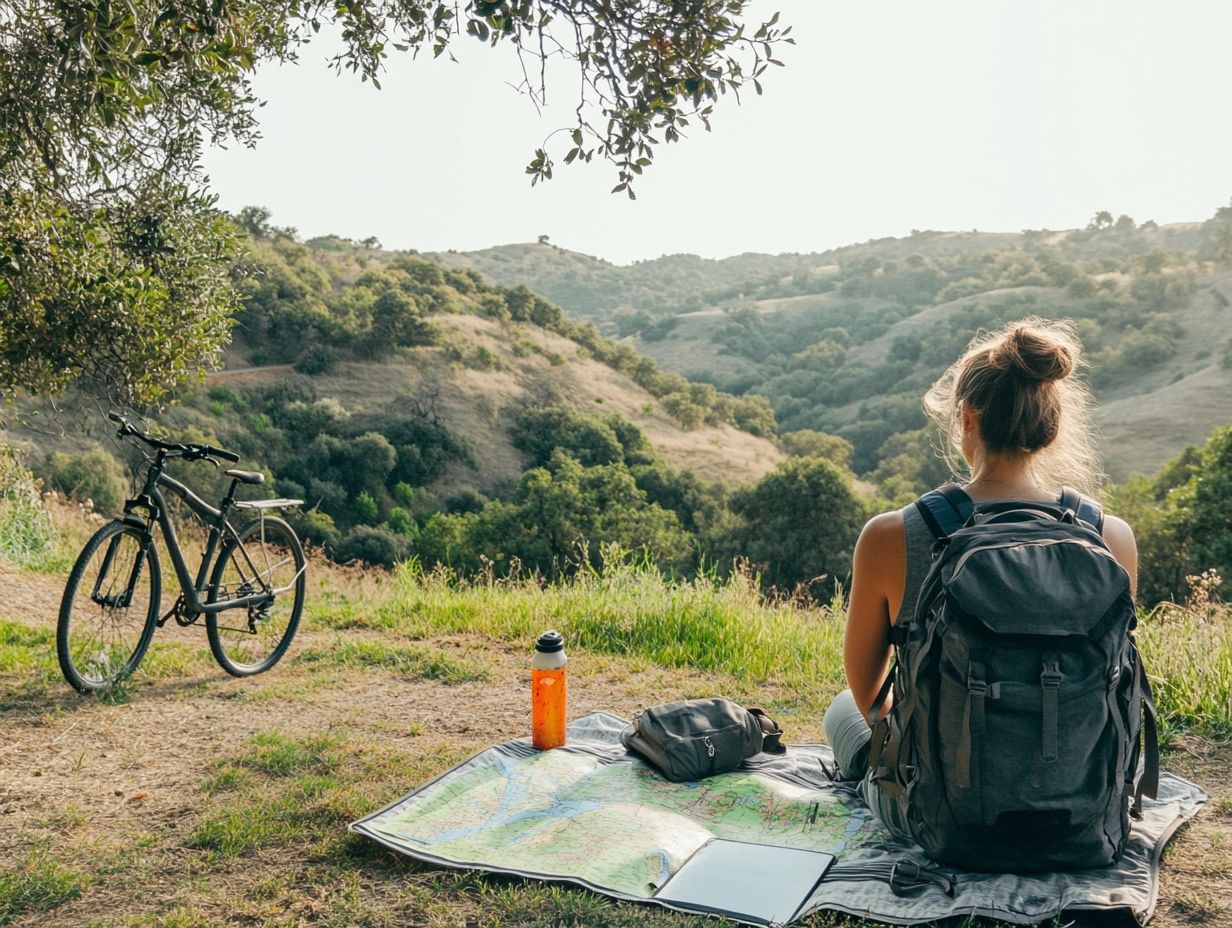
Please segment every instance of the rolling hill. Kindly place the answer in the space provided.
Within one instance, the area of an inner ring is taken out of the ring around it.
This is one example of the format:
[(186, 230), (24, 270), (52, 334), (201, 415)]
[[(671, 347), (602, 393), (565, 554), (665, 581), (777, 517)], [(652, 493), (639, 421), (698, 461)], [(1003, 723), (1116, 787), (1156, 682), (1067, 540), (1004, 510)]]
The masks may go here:
[(977, 330), (1032, 314), (1076, 319), (1087, 349), (1108, 471), (1116, 480), (1155, 469), (1232, 418), (1232, 364), (1227, 360), (1232, 324), (1232, 208), (1221, 208), (1210, 221), (1161, 226), (1103, 219), (1080, 231), (1029, 230), (1022, 233), (920, 232), (811, 255), (744, 255), (715, 261), (680, 254), (622, 267), (543, 243), (433, 256), (452, 267), (471, 269), (500, 284), (523, 283), (654, 359), (664, 368), (741, 395), (765, 395), (774, 407), (781, 431), (813, 429), (837, 433), (854, 443), (857, 469), (871, 473), (890, 454), (889, 440), (924, 426), (917, 399)]

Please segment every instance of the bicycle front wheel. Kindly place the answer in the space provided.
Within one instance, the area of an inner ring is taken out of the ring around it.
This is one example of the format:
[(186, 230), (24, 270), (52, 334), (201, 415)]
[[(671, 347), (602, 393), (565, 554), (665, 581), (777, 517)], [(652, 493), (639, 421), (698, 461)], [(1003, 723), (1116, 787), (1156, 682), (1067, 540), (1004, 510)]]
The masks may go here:
[(207, 602), (214, 603), (259, 596), (263, 598), (254, 604), (206, 614), (208, 637), (213, 655), (223, 669), (235, 676), (247, 676), (267, 670), (279, 661), (290, 645), (299, 623), (306, 591), (305, 558), (301, 544), (290, 525), (280, 518), (267, 516), (246, 526), (224, 545), (211, 578)]
[(88, 693), (108, 688), (134, 672), (148, 648), (159, 617), (160, 567), (153, 539), (135, 527), (116, 520), (102, 527), (87, 542), (70, 573), (61, 603), (57, 629), (57, 655), (64, 678), (79, 692)]

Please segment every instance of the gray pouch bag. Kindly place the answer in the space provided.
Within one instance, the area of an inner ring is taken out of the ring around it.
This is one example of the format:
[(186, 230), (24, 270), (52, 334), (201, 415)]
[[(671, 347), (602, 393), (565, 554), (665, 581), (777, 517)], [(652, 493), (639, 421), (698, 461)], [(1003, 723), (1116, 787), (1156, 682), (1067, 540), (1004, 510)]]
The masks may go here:
[(781, 728), (759, 708), (745, 708), (725, 697), (668, 702), (642, 710), (622, 733), (621, 740), (628, 750), (639, 755), (672, 782), (693, 781), (734, 769), (747, 758), (761, 752), (784, 753)]

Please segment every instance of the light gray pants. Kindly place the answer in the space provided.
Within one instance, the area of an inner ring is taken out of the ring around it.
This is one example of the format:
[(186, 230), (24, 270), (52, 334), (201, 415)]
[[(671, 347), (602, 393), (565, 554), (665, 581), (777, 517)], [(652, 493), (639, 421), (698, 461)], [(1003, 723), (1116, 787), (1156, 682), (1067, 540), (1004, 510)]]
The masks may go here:
[(858, 792), (879, 822), (896, 837), (913, 840), (897, 804), (886, 796), (868, 769), (872, 732), (865, 718), (857, 706), (851, 691), (847, 689), (837, 696), (826, 711), (823, 724), (826, 735), (844, 780), (859, 780)]

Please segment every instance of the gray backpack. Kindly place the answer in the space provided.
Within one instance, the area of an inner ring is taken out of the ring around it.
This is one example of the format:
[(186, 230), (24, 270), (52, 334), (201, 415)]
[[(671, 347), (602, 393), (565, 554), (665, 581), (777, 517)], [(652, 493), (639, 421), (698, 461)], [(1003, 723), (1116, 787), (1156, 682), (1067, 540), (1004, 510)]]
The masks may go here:
[[(921, 498), (916, 505), (935, 536), (934, 558), (911, 619), (891, 629), (896, 661), (869, 717), (874, 726), (869, 768), (884, 791), (897, 802), (917, 843), (938, 862), (977, 871), (1020, 872), (1106, 866), (1120, 859), (1144, 794), (1154, 798), (1159, 775), (1155, 709), (1141, 659), (1131, 635), (1137, 618), (1127, 573), (1114, 559), (1101, 535), (1103, 518), (1098, 505), (1067, 488), (1056, 506), (1027, 501), (977, 507), (957, 486), (948, 485)], [(882, 710), (892, 686), (894, 699), (888, 714)]]
[(628, 750), (639, 755), (673, 782), (693, 781), (734, 769), (746, 759), (760, 752), (784, 753), (781, 728), (759, 708), (745, 708), (725, 697), (668, 702), (639, 711), (622, 735), (622, 741)]

